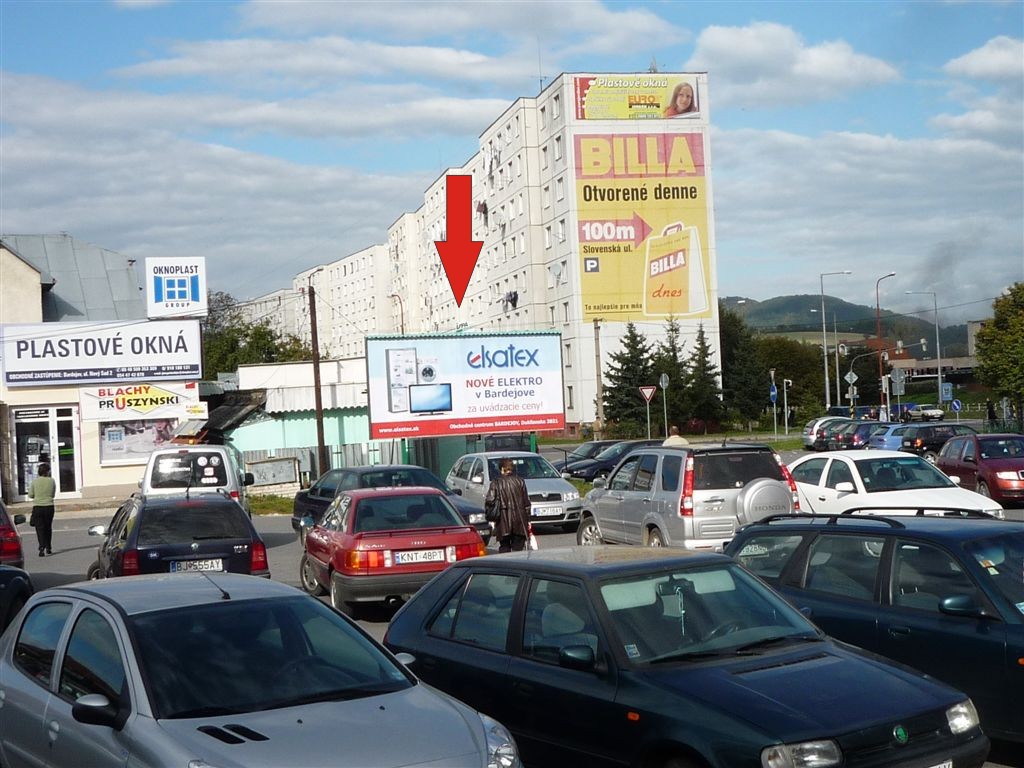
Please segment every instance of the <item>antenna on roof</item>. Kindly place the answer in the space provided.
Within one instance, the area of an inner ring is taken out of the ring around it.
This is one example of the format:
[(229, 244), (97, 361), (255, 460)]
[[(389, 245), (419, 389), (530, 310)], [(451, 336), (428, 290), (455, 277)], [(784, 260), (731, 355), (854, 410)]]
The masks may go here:
[(545, 78), (542, 73), (541, 54), (539, 39), (539, 36), (536, 36), (537, 50), (538, 65), (539, 93), (544, 90), (544, 82)]
[(652, 56), (651, 62), (649, 66), (648, 73), (659, 73), (658, 65), (654, 56)]

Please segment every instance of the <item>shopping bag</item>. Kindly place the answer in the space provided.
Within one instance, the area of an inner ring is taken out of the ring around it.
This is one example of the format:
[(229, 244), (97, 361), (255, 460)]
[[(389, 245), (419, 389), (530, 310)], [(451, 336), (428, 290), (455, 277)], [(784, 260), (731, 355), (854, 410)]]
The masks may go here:
[(539, 548), (538, 542), (536, 537), (533, 531), (532, 525), (530, 524), (528, 534), (528, 544), (527, 548), (532, 551), (538, 550)]

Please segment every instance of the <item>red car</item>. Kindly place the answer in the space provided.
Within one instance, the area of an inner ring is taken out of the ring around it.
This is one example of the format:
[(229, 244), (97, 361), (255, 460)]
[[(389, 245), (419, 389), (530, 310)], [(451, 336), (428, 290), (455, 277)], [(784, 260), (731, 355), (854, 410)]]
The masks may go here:
[(20, 568), (24, 568), (24, 552), (20, 536), (15, 525), (25, 522), (25, 514), (15, 514), (12, 519), (2, 501), (0, 501), (0, 564), (12, 565)]
[(1024, 504), (1024, 435), (1008, 434), (974, 434), (957, 436), (948, 440), (941, 449), (936, 464), (946, 475), (958, 477), (961, 486), (989, 497), (1005, 506)]
[(351, 616), (357, 604), (369, 602), (406, 600), (437, 573), (455, 561), (485, 555), (486, 548), (479, 534), (455, 509), (441, 490), (426, 487), (357, 488), (340, 493), (326, 511), (322, 520), (308, 529), (300, 569), (302, 587), (311, 594), (320, 595), (329, 590), (333, 607)]

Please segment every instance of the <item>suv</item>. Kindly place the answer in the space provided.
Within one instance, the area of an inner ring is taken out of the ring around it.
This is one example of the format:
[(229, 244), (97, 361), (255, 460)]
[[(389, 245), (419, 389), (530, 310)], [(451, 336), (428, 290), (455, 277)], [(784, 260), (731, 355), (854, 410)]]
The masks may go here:
[(621, 461), (606, 481), (598, 479), (593, 490), (587, 494), (577, 535), (577, 544), (619, 543), (652, 546), (676, 546), (720, 551), (733, 536), (738, 525), (776, 514), (799, 510), (796, 484), (776, 452), (770, 446), (751, 444), (697, 444), (680, 448), (646, 448), (635, 451)]
[(939, 452), (946, 441), (956, 436), (977, 434), (975, 430), (965, 425), (957, 424), (934, 424), (932, 425), (909, 426), (902, 435), (902, 443), (900, 450), (921, 456), (931, 463), (935, 465)]
[(139, 485), (142, 496), (149, 496), (187, 492), (191, 494), (225, 492), (251, 514), (246, 489), (254, 480), (253, 473), (241, 471), (242, 461), (235, 448), (223, 445), (197, 445), (158, 449), (151, 454)]
[(776, 516), (741, 529), (725, 551), (783, 594), (829, 635), (922, 671), (967, 693), (977, 707), (984, 732), (993, 737), (1024, 741), (1024, 711), (1020, 706), (1020, 691), (1024, 690), (1024, 668), (1017, 660), (1024, 657), (1024, 580), (1024, 524), (989, 519), (951, 508), (954, 517), (839, 515)]

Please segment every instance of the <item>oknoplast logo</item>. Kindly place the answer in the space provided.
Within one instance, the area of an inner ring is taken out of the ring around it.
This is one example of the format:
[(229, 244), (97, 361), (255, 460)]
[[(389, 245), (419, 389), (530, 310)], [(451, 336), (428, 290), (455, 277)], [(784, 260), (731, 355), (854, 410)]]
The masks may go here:
[(466, 358), (469, 367), (475, 369), (498, 368), (523, 368), (532, 366), (539, 367), (537, 356), (539, 352), (539, 348), (529, 349), (517, 348), (511, 344), (507, 348), (489, 349), (482, 344), (479, 351), (470, 351)]

